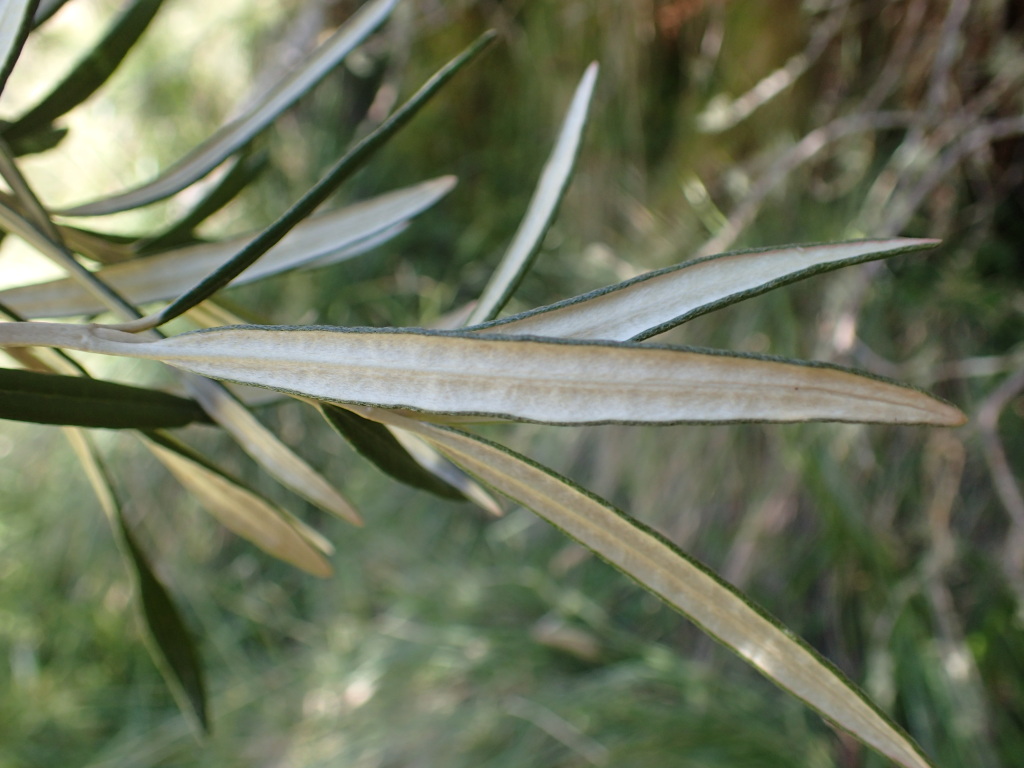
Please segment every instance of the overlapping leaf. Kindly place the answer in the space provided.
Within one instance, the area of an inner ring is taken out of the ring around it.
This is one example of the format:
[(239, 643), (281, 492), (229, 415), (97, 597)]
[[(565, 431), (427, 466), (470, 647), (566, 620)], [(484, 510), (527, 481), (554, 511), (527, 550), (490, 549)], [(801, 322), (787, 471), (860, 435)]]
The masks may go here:
[(121, 13), (98, 43), (48, 95), (3, 131), (4, 138), (12, 143), (48, 126), (51, 122), (85, 101), (101, 86), (107, 81), (148, 26), (162, 5), (163, 0), (135, 0)]
[(212, 418), (230, 434), (240, 447), (277, 480), (303, 498), (325, 510), (355, 525), (362, 525), (362, 519), (351, 503), (317, 471), (279, 439), (274, 433), (263, 425), (250, 411), (219, 383), (197, 376), (188, 376), (185, 381), (189, 392)]
[(913, 388), (832, 366), (707, 350), (609, 342), (588, 342), (416, 330), (241, 326), (211, 329), (150, 342), (109, 328), (23, 323), (0, 325), (0, 343), (38, 345), (47, 343), (106, 354), (153, 359), (213, 378), (266, 387), (313, 398), (445, 414), (561, 424), (835, 420), (840, 421), (956, 425), (965, 419), (959, 410)]
[(320, 409), (328, 423), (361, 454), (390, 476), (410, 486), (421, 489), (442, 497), (462, 500), (464, 496), (460, 491), (444, 481), (417, 462), (385, 426), (340, 407), (326, 403)]
[(143, 206), (170, 196), (205, 176), (228, 157), (246, 144), (327, 74), (387, 19), (398, 0), (375, 0), (362, 8), (328, 40), (313, 52), (302, 65), (288, 75), (242, 115), (224, 126), (206, 141), (173, 166), (148, 183), (104, 199), (75, 206), (61, 212), (68, 215), (87, 216), (108, 214)]
[(663, 332), (693, 318), (730, 304), (816, 274), (867, 261), (933, 247), (939, 242), (927, 239), (894, 238), (816, 245), (789, 246), (715, 255), (644, 274), (632, 279), (553, 304), (473, 328), (488, 333), (549, 336), (581, 339), (642, 340)]
[(208, 415), (193, 401), (156, 390), (76, 376), (66, 376), (0, 368), (0, 419), (6, 419), (39, 423), (113, 429), (148, 429), (181, 427), (194, 422), (210, 422)]
[(1, 0), (0, 5), (0, 91), (2, 91), (9, 75), (12, 70), (27, 36), (33, 15), (37, 4), (37, 0)]
[(486, 286), (468, 321), (471, 324), (493, 319), (507, 302), (530, 266), (552, 222), (569, 183), (577, 156), (590, 102), (597, 79), (598, 66), (593, 62), (585, 72), (577, 88), (564, 121), (556, 144), (546, 164), (524, 217), (499, 265)]
[(185, 711), (193, 714), (203, 730), (209, 730), (204, 677), (199, 655), (192, 637), (171, 596), (157, 577), (126, 521), (106, 469), (83, 433), (75, 429), (66, 429), (65, 434), (75, 450), (113, 529), (121, 552), (135, 579), (138, 590), (147, 637), (147, 649)]
[(930, 762), (902, 730), (868, 701), (862, 692), (829, 662), (789, 632), (747, 598), (655, 532), (553, 472), (504, 447), (460, 431), (421, 423), (367, 408), (365, 415), (407, 428), (426, 439), (473, 476), (541, 516), (668, 603), (782, 687), (799, 697), (816, 711), (905, 768), (929, 768)]
[[(235, 280), (236, 284), (247, 283), (302, 266), (321, 265), (339, 257), (355, 255), (365, 246), (379, 242), (373, 238), (387, 233), (435, 203), (452, 189), (455, 183), (454, 177), (446, 176), (401, 189), (328, 213), (312, 217), (302, 223)], [(136, 304), (170, 298), (185, 291), (228, 260), (247, 242), (249, 238), (238, 238), (224, 242), (191, 246), (157, 255), (111, 265), (97, 271), (94, 276)], [(54, 317), (100, 313), (105, 307), (77, 281), (66, 278), (0, 291), (0, 302), (27, 317)]]
[(334, 551), (325, 539), (286, 511), (272, 504), (180, 442), (165, 434), (149, 433), (145, 445), (190, 493), (223, 525), (234, 533), (248, 540), (272, 556), (289, 563), (313, 575), (325, 578), (332, 574), (331, 566), (321, 553)]

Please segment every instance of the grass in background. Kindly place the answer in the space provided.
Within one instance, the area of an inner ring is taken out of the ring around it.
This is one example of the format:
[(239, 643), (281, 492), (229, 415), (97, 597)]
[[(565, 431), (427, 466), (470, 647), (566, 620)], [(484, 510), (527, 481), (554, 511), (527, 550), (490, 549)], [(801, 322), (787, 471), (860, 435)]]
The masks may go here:
[[(461, 178), (455, 193), (392, 247), (321, 273), (235, 290), (231, 298), (275, 321), (382, 325), (427, 322), (477, 292), (518, 222), (571, 88), (589, 60), (602, 61), (602, 82), (576, 180), (521, 300), (533, 306), (680, 260), (713, 242), (724, 248), (898, 233), (946, 238), (941, 252), (847, 270), (740, 304), (675, 330), (670, 341), (833, 360), (928, 386), (979, 418), (960, 431), (833, 425), (624, 428), (515, 428), (514, 445), (635, 513), (748, 592), (886, 705), (941, 766), (1010, 766), (1024, 750), (1024, 647), (1016, 512), (997, 453), (1021, 466), (1021, 266), (1018, 252), (1023, 129), (1011, 130), (1021, 111), (1021, 23), (1011, 6), (913, 1), (760, 4), (575, 2), (410, 4), (356, 65), (326, 81), (265, 139), (276, 168), (244, 209), (227, 210), (217, 226), (255, 225), (293, 199), (343, 143), (383, 116), (386, 105), (489, 25), (505, 40), (454, 84), (343, 193), (356, 197), (450, 171)], [(227, 536), (159, 482), (160, 468), (123, 479), (144, 536), (201, 634), (217, 718), (210, 742), (197, 746), (131, 629), (126, 582), (101, 516), (56, 432), (4, 423), (0, 443), (31, 452), (68, 486), (40, 488), (44, 474), (0, 469), (0, 702), (0, 766), (341, 765), (532, 765), (877, 766), (883, 761), (830, 729), (645, 593), (520, 509), (499, 521), (394, 486), (287, 405), (265, 415), (287, 441), (336, 476), (367, 516), (365, 530), (320, 521), (338, 547), (336, 578), (316, 583)], [(159, 99), (125, 98), (140, 113), (139, 143), (170, 159), (216, 121), (168, 133), (168, 121), (201, 119), (174, 71), (154, 65), (144, 80)], [(701, 133), (741, 114), (734, 100), (776, 71), (799, 73), (803, 53), (807, 71), (730, 129)], [(182, 19), (167, 17), (151, 31), (127, 83), (166, 48), (179, 50)], [(839, 120), (869, 127), (825, 142), (818, 154), (797, 165), (806, 136)], [(278, 10), (262, 7), (249, 31), (265, 51)], [(960, 138), (1003, 124), (1009, 134), (967, 151)], [(300, 42), (345, 9), (332, 11), (285, 36)], [(225, 104), (218, 82), (204, 82), (198, 103)], [(908, 113), (901, 125), (879, 128), (881, 113)], [(295, 306), (316, 306), (315, 318), (288, 315)]]

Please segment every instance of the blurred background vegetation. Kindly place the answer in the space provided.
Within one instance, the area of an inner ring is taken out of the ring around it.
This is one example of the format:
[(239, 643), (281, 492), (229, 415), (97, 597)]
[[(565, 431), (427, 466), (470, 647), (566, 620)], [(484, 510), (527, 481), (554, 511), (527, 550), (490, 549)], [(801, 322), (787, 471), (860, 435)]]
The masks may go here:
[[(653, 525), (743, 589), (866, 688), (942, 766), (1015, 766), (1024, 754), (1024, 505), (1017, 479), (1024, 464), (1024, 259), (1024, 17), (1013, 0), (780, 0), (776, 2), (556, 0), (406, 0), (388, 26), (259, 140), (273, 162), (258, 185), (211, 221), (210, 235), (259, 227), (295, 199), (342, 149), (485, 28), (497, 28), (502, 42), (465, 72), (340, 194), (339, 204), (448, 172), (459, 175), (457, 190), (392, 244), (324, 272), (301, 273), (227, 294), (239, 311), (274, 323), (421, 325), (475, 297), (518, 223), (576, 81), (589, 60), (601, 62), (601, 77), (576, 180), (513, 309), (545, 303), (698, 255), (743, 247), (895, 235), (942, 237), (941, 249), (819, 277), (690, 322), (664, 340), (839, 362), (917, 384), (957, 403), (973, 420), (958, 431), (849, 425), (503, 428), (502, 438)], [(521, 508), (496, 519), (392, 484), (295, 405), (263, 412), (278, 433), (343, 488), (369, 521), (360, 531), (301, 508), (338, 546), (335, 578), (318, 582), (262, 555), (206, 519), (155, 463), (118, 435), (104, 435), (135, 524), (199, 636), (212, 691), (213, 736), (197, 744), (137, 638), (127, 578), (102, 515), (58, 430), (9, 422), (0, 428), (0, 767), (73, 766), (880, 766), (884, 761), (832, 729), (648, 595)], [(359, 3), (170, 0), (141, 43), (96, 100), (72, 113), (70, 140), (25, 166), (46, 201), (57, 207), (143, 181), (178, 158), (227, 118), (244, 92), (349, 16)], [(59, 74), (116, 10), (115, 3), (71, 0), (27, 52), (0, 107), (13, 115)], [(180, 198), (103, 224), (137, 232), (188, 208)], [(29, 256), (3, 252), (0, 273), (8, 283), (35, 266)], [(216, 452), (228, 443), (201, 427), (189, 438)]]

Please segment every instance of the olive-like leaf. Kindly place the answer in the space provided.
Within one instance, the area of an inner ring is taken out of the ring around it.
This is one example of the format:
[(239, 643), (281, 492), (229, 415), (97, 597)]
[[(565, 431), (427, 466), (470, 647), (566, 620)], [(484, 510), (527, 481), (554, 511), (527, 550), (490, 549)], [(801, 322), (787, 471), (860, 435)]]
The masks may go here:
[(494, 40), (496, 33), (489, 30), (429, 78), (414, 94), (368, 135), (363, 138), (354, 146), (304, 195), (282, 215), (228, 260), (154, 316), (145, 318), (131, 326), (133, 330), (155, 327), (179, 316), (226, 285), (254, 263), (329, 197), (334, 190), (357, 170), (400, 129), (411, 120), (444, 85)]
[[(221, 426), (238, 442), (239, 446), (277, 479), (300, 495), (328, 511), (357, 525), (362, 523), (358, 513), (340, 493), (306, 462), (285, 445), (220, 384), (200, 376), (188, 375), (181, 378), (190, 396)], [(16, 212), (0, 202), (0, 221), (66, 268), (106, 306), (129, 318), (139, 317), (136, 310), (108, 285), (78, 263), (66, 250), (47, 238)], [(0, 340), (7, 334), (32, 336), (46, 329), (79, 329), (71, 334), (83, 332), (91, 336), (90, 326), (62, 326), (58, 324), (16, 322), (0, 324)], [(49, 340), (40, 343), (14, 344), (18, 346), (67, 346), (60, 342), (54, 343)], [(136, 340), (159, 337), (157, 332), (150, 331), (137, 336), (125, 335)]]
[(194, 422), (210, 422), (209, 416), (193, 401), (156, 390), (76, 376), (68, 376), (0, 368), (0, 419), (49, 424), (112, 429), (148, 429), (181, 427)]
[(225, 527), (275, 557), (315, 576), (326, 578), (332, 574), (331, 566), (321, 553), (333, 551), (330, 544), (318, 533), (284, 510), (272, 504), (183, 443), (166, 434), (151, 432), (146, 434), (145, 445), (190, 493)]
[(60, 236), (47, 211), (36, 195), (28, 181), (22, 174), (6, 142), (0, 139), (0, 174), (14, 193), (7, 199), (16, 205), (36, 228), (53, 240), (60, 242)]
[(0, 5), (0, 91), (2, 91), (26, 40), (38, 0), (1, 0)]
[(507, 302), (532, 263), (553, 220), (569, 183), (579, 150), (580, 142), (598, 73), (596, 61), (588, 66), (577, 88), (562, 126), (556, 145), (546, 163), (525, 215), (504, 256), (485, 288), (467, 323), (473, 324), (493, 319)]
[(170, 594), (157, 577), (144, 552), (127, 525), (108, 473), (88, 439), (80, 430), (66, 429), (65, 434), (75, 450), (115, 534), (119, 548), (137, 583), (145, 629), (146, 647), (183, 711), (192, 713), (204, 731), (210, 730), (203, 672), (198, 651), (183, 619)]
[(310, 398), (442, 414), (559, 424), (723, 422), (742, 421), (834, 421), (958, 425), (966, 419), (958, 409), (911, 387), (835, 366), (710, 350), (619, 342), (600, 342), (403, 329), (239, 326), (209, 329), (151, 342), (110, 328), (37, 323), (0, 323), (0, 345), (53, 345), (108, 354), (154, 359), (209, 377), (270, 388)]
[(354, 449), (391, 477), (406, 484), (442, 497), (461, 500), (466, 499), (462, 493), (426, 469), (416, 461), (384, 425), (370, 420), (338, 406), (327, 403), (320, 406), (321, 412), (329, 424), (352, 445)]
[(200, 240), (193, 234), (197, 227), (235, 198), (255, 180), (269, 164), (269, 154), (265, 151), (246, 153), (239, 157), (211, 190), (181, 218), (163, 232), (157, 235), (137, 241), (134, 246), (139, 255), (151, 255)]
[(140, 186), (100, 200), (75, 206), (63, 211), (65, 215), (88, 216), (109, 214), (144, 206), (175, 194), (205, 176), (232, 154), (241, 148), (326, 75), (386, 20), (398, 0), (374, 0), (363, 7), (330, 38), (309, 55), (303, 64), (295, 69), (243, 114), (225, 125), (206, 141), (156, 178)]
[[(395, 438), (415, 460), (446, 483), (458, 489), (464, 497), (486, 512), (496, 517), (502, 517), (504, 510), (497, 500), (477, 482), (443, 456), (431, 445), (420, 437), (395, 425), (387, 425), (389, 430)], [(377, 409), (363, 409), (372, 411)]]
[(104, 36), (93, 48), (52, 91), (35, 106), (3, 130), (4, 139), (12, 142), (46, 128), (55, 120), (83, 102), (108, 80), (146, 29), (162, 5), (163, 0), (135, 0), (117, 17)]
[(422, 436), (477, 479), (533, 511), (665, 601), (781, 687), (796, 695), (812, 708), (877, 751), (906, 768), (929, 768), (932, 764), (916, 744), (833, 665), (741, 593), (651, 529), (550, 470), (502, 446), (467, 433), (377, 413), (380, 417)]
[[(455, 177), (446, 176), (381, 195), (339, 210), (314, 216), (301, 223), (251, 267), (236, 278), (232, 284), (240, 285), (303, 266), (319, 266), (330, 260), (361, 253), (363, 247), (373, 243), (372, 238), (387, 233), (435, 203), (454, 187)], [(196, 245), (108, 266), (93, 274), (136, 304), (171, 298), (183, 292), (230, 259), (251, 237), (244, 237), (218, 243)], [(0, 302), (29, 318), (96, 314), (107, 308), (77, 281), (65, 278), (0, 291)]]
[(244, 451), (278, 481), (308, 501), (354, 525), (362, 525), (362, 519), (351, 503), (320, 473), (287, 446), (269, 429), (265, 426), (221, 384), (199, 376), (190, 376), (185, 380), (189, 393), (217, 423), (227, 431)]
[(647, 273), (626, 281), (514, 316), (474, 327), (479, 332), (584, 339), (642, 340), (668, 330), (692, 318), (812, 275), (867, 261), (934, 247), (940, 241), (928, 239), (893, 238), (817, 245), (797, 245), (715, 255)]

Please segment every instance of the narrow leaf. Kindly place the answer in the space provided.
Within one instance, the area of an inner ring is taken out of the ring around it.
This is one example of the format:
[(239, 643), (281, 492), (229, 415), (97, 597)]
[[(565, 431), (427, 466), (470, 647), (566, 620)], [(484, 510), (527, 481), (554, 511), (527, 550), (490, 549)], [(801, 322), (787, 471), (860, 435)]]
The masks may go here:
[(493, 319), (509, 299), (532, 263), (553, 220), (567, 188), (578, 155), (580, 142), (597, 77), (598, 65), (592, 62), (585, 72), (578, 86), (562, 126), (556, 145), (545, 166), (526, 213), (505, 255), (484, 290), (469, 320), (473, 324)]
[[(395, 438), (415, 460), (446, 483), (459, 490), (465, 498), (486, 512), (496, 517), (502, 517), (504, 510), (495, 498), (467, 474), (443, 456), (431, 445), (420, 437), (395, 425), (387, 425), (389, 430)], [(363, 409), (372, 411), (377, 409)]]
[(398, 0), (375, 0), (362, 8), (328, 40), (313, 52), (302, 65), (287, 76), (244, 114), (224, 126), (206, 141), (173, 166), (150, 182), (105, 199), (76, 206), (61, 212), (67, 215), (87, 216), (108, 214), (143, 206), (170, 196), (205, 176), (228, 157), (246, 144), (327, 74), (386, 20)]
[(21, 156), (48, 151), (60, 144), (70, 131), (67, 127), (47, 126), (33, 133), (9, 142), (12, 153), (16, 156)]
[(210, 422), (209, 418), (195, 402), (160, 391), (76, 376), (66, 376), (0, 368), (0, 419), (107, 429), (148, 429), (181, 427), (194, 422)]
[(12, 199), (31, 223), (41, 232), (51, 239), (60, 242), (60, 236), (48, 213), (21, 172), (6, 142), (0, 139), (0, 174), (12, 190)]
[(330, 547), (321, 536), (286, 511), (271, 504), (236, 479), (225, 473), (189, 447), (165, 434), (149, 433), (143, 443), (193, 496), (226, 528), (249, 541), (270, 555), (315, 576), (325, 578), (331, 575), (333, 569), (321, 553), (323, 546)]
[(157, 341), (142, 341), (135, 336), (103, 328), (24, 323), (0, 325), (0, 344), (42, 345), (47, 343), (102, 353), (154, 359), (209, 377), (270, 388), (318, 399), (445, 414), (561, 424), (769, 421), (775, 422), (819, 420), (861, 422), (958, 425), (965, 419), (958, 409), (915, 389), (834, 366), (692, 348), (611, 342), (588, 342), (530, 337), (508, 337), (420, 330), (237, 326), (188, 333)]
[(32, 24), (34, 28), (39, 26), (54, 15), (68, 0), (39, 0), (33, 17)]
[(737, 590), (655, 532), (557, 474), (504, 447), (460, 431), (395, 418), (393, 422), (416, 432), (484, 483), (530, 509), (665, 601), (778, 685), (796, 695), (815, 710), (874, 749), (906, 768), (927, 768), (931, 765), (918, 746), (889, 718), (869, 701), (856, 685), (807, 644), (792, 635), (773, 618)]
[(45, 98), (2, 132), (7, 141), (15, 141), (46, 127), (55, 120), (86, 100), (107, 81), (148, 26), (161, 6), (164, 0), (134, 0), (116, 19), (99, 42)]
[(0, 5), (0, 91), (2, 91), (17, 60), (28, 34), (38, 0), (1, 0)]
[(715, 255), (644, 274), (627, 281), (474, 328), (487, 333), (547, 336), (582, 339), (641, 340), (659, 334), (697, 316), (807, 277), (842, 267), (912, 251), (934, 247), (938, 240), (895, 238), (820, 245), (791, 246)]
[(161, 234), (138, 241), (135, 245), (137, 252), (141, 255), (149, 255), (169, 250), (187, 243), (197, 241), (194, 232), (197, 227), (235, 198), (255, 180), (269, 164), (269, 156), (266, 150), (254, 153), (245, 154), (237, 159), (212, 190), (211, 190), (181, 218)]
[(362, 455), (391, 477), (410, 486), (447, 498), (465, 500), (463, 494), (426, 469), (411, 456), (384, 425), (367, 419), (348, 410), (331, 404), (323, 404), (320, 409), (327, 422)]
[[(446, 176), (388, 193), (332, 212), (315, 216), (301, 223), (251, 267), (236, 278), (232, 284), (240, 285), (299, 267), (319, 265), (341, 257), (355, 255), (374, 242), (371, 238), (387, 233), (432, 205), (451, 190), (455, 183), (454, 177)], [(229, 260), (251, 238), (245, 237), (219, 243), (192, 246), (108, 266), (97, 271), (94, 275), (136, 304), (167, 299), (185, 291)], [(0, 291), (0, 301), (27, 317), (55, 317), (98, 314), (106, 307), (76, 281), (67, 278)]]
[(189, 393), (217, 423), (227, 431), (244, 451), (277, 480), (306, 500), (354, 525), (362, 525), (361, 517), (350, 502), (318, 472), (280, 440), (272, 431), (268, 429), (242, 404), (220, 384), (201, 377), (189, 377), (187, 383)]
[(370, 134), (361, 140), (338, 161), (321, 180), (283, 215), (263, 231), (229, 260), (155, 316), (147, 319), (149, 327), (160, 325), (178, 316), (205, 299), (227, 284), (256, 261), (327, 198), (342, 182), (357, 170), (402, 127), (460, 70), (493, 41), (495, 34), (489, 31), (437, 72), (407, 101)]
[(108, 473), (91, 444), (80, 430), (66, 429), (65, 434), (75, 450), (115, 533), (119, 548), (136, 581), (144, 619), (146, 646), (184, 712), (192, 713), (204, 731), (210, 731), (203, 672), (198, 651), (183, 619), (171, 596), (156, 575), (126, 522)]

